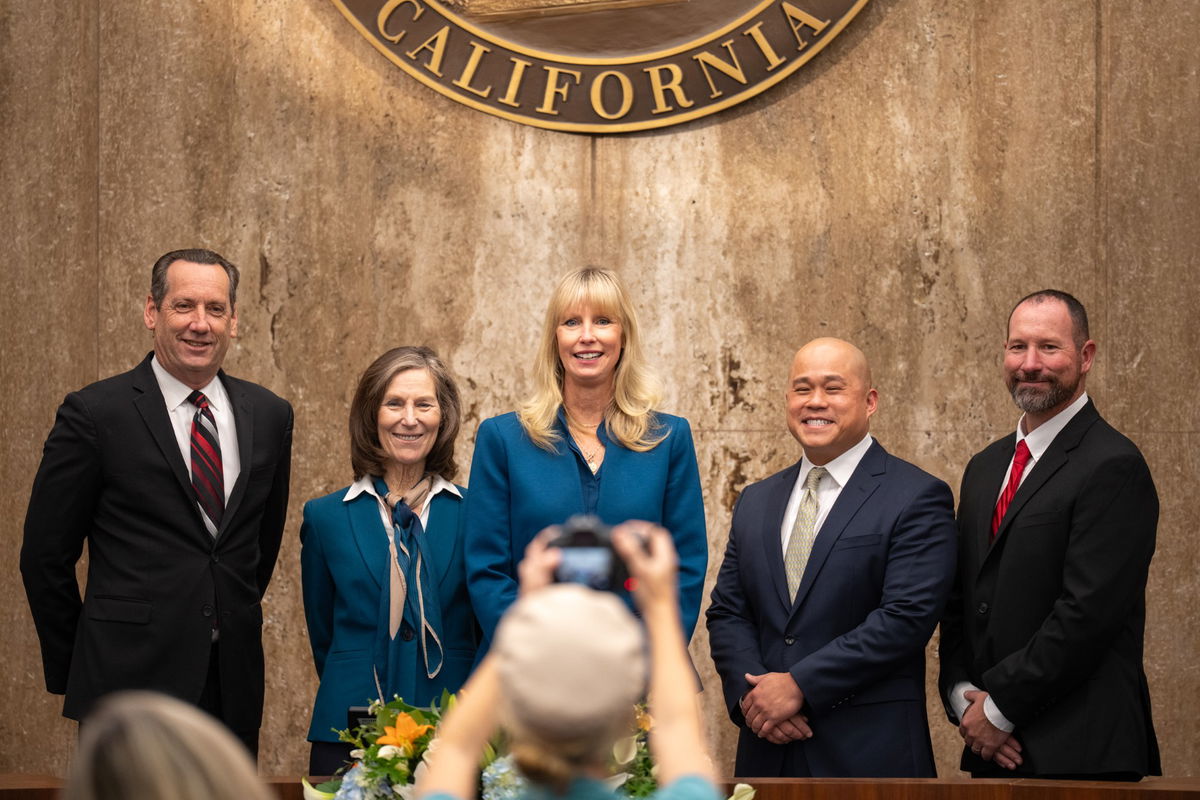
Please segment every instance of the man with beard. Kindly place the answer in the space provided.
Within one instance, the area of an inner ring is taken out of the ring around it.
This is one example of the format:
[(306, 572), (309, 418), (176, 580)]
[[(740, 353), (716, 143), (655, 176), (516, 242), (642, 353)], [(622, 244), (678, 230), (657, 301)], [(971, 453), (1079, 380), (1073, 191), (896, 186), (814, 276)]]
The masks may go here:
[(1130, 780), (1162, 772), (1143, 663), (1146, 577), (1155, 546), (1158, 500), (1147, 464), (1135, 445), (1102, 419), (1084, 389), (1096, 352), (1083, 306), (1070, 294), (1046, 289), (1023, 298), (1010, 314), (1004, 360), (1005, 379), (1016, 404), (1023, 412), (1015, 433), (993, 443), (970, 460), (963, 477), (957, 521), (960, 547), (955, 589), (940, 630), (940, 687), (947, 712), (966, 742), (960, 766), (975, 777), (1032, 776), (1043, 778)]

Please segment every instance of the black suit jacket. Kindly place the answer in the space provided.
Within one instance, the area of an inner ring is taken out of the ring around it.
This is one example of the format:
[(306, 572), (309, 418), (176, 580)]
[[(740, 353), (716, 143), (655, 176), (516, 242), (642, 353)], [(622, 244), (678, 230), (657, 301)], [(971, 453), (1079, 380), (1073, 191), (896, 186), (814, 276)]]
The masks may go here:
[[(136, 368), (69, 394), (59, 409), (33, 487), (25, 523), (20, 567), (41, 646), (47, 689), (65, 695), (64, 716), (80, 719), (103, 694), (126, 688), (155, 689), (196, 703), (206, 682), (214, 617), (219, 625), (220, 678), (225, 721), (236, 730), (257, 730), (261, 721), (264, 680), (261, 601), (272, 572), (280, 544), (288, 497), (293, 413), (289, 404), (262, 387), (219, 373), (233, 407), (241, 466), (216, 538), (208, 534), (148, 355)], [(87, 581), (81, 598), (74, 570), (86, 540), (88, 547)]]
[[(729, 540), (707, 614), (711, 653), (721, 678), (729, 717), (741, 728), (735, 770), (737, 776), (796, 777), (808, 773), (815, 777), (934, 777), (935, 771), (926, 715), (924, 649), (944, 609), (953, 576), (955, 553), (952, 494), (946, 483), (889, 454), (875, 441), (837, 498), (817, 536), (794, 602), (789, 603), (780, 533), (786, 506), (798, 475), (799, 463), (745, 489), (735, 509)], [(738, 703), (749, 687), (743, 675), (788, 671), (805, 694), (804, 709), (815, 735), (811, 740), (776, 745), (756, 736), (746, 725)]]
[[(1015, 433), (995, 442), (971, 459), (963, 476), (958, 517), (960, 560), (954, 593), (940, 632), (941, 693), (951, 720), (957, 723), (946, 697), (959, 681), (969, 681), (991, 694), (1002, 713), (1016, 725), (1014, 733), (1024, 748), (1019, 774), (1161, 773), (1142, 658), (1147, 573), (1155, 545), (1158, 500), (1149, 469), (1135, 445), (1103, 420), (1090, 400), (1056, 437), (1022, 483), (991, 542), (991, 518), (1015, 445)], [(988, 765), (964, 747), (962, 769), (974, 772), (987, 771)]]

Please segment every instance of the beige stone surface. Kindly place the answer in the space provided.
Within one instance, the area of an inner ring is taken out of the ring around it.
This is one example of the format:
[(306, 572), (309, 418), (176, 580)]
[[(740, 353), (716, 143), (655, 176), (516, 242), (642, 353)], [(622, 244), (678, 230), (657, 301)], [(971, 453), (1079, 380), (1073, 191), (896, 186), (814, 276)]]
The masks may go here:
[[(1, 770), (63, 772), (74, 740), (74, 725), (58, 719), (59, 700), (44, 694), (36, 641), (16, 570), (25, 502), (54, 408), (68, 390), (130, 367), (150, 346), (140, 313), (152, 260), (174, 246), (210, 245), (242, 266), (241, 336), (227, 361), (230, 373), (261, 382), (296, 407), (292, 502), (284, 547), (266, 602), (268, 701), (261, 767), (270, 774), (300, 774), (307, 762), (306, 727), (315, 684), (300, 601), (297, 534), (302, 503), (349, 483), (346, 410), (358, 374), (380, 350), (404, 342), (436, 346), (460, 377), (467, 409), (459, 461), (465, 482), (475, 425), (522, 399), (544, 305), (555, 278), (588, 262), (619, 268), (637, 296), (652, 359), (666, 381), (665, 408), (692, 420), (705, 491), (714, 577), (738, 490), (794, 461), (799, 451), (783, 429), (782, 382), (791, 351), (813, 335), (840, 335), (858, 342), (872, 359), (883, 403), (873, 428), (885, 447), (956, 485), (968, 457), (1016, 422), (1000, 380), (999, 353), (1007, 310), (1023, 293), (1050, 285), (1076, 293), (1088, 306), (1101, 357), (1089, 388), (1103, 413), (1144, 448), (1157, 480), (1164, 510), (1150, 583), (1146, 661), (1168, 775), (1197, 774), (1200, 633), (1191, 607), (1197, 591), (1197, 410), (1190, 397), (1198, 376), (1195, 273), (1200, 259), (1200, 58), (1192, 40), (1200, 12), (1193, 1), (873, 0), (839, 39), (797, 75), (764, 95), (714, 118), (649, 134), (595, 139), (523, 127), (471, 111), (422, 86), (378, 54), (328, 2), (91, 2), (66, 15), (26, 4), (0, 12), (0, 234), (9, 244), (4, 274), (0, 409), (6, 416), (0, 472), (0, 557), (11, 567), (1, 589), (12, 664), (0, 687)], [(709, 689), (703, 698), (720, 767), (732, 765), (732, 739), (700, 629), (691, 647)], [(942, 774), (956, 774), (955, 734), (930, 696), (931, 722)]]
[(96, 296), (98, 288), (97, 15), (96, 3), (80, 3), (69, 16), (50, 5), (0, 10), (0, 239), (5, 243), (0, 311), (5, 330), (0, 348), (0, 413), (4, 415), (0, 444), (0, 560), (5, 573), (0, 585), (5, 664), (0, 690), (0, 770), (61, 771), (74, 747), (74, 726), (61, 719), (61, 699), (46, 694), (36, 634), (30, 620), (17, 567), (25, 508), (45, 437), (64, 394), (99, 377), (98, 352), (104, 337)]

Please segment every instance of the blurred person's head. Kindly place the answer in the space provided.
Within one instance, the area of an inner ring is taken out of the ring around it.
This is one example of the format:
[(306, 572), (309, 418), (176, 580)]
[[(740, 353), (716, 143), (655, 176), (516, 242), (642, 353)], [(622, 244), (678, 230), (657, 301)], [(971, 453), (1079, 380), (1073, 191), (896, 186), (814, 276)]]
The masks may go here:
[(114, 694), (102, 701), (82, 725), (78, 752), (71, 766), (63, 797), (67, 800), (266, 800), (272, 796), (258, 777), (254, 763), (242, 744), (219, 722), (193, 706), (161, 694), (139, 691)]
[(575, 776), (604, 769), (614, 742), (631, 728), (635, 703), (644, 695), (647, 669), (644, 631), (623, 603), (612, 593), (594, 591), (575, 584), (560, 584), (523, 597), (509, 609), (498, 628), (493, 649), (498, 658), (502, 691), (501, 720), (511, 739), (511, 751), (520, 770), (529, 780), (562, 793)]

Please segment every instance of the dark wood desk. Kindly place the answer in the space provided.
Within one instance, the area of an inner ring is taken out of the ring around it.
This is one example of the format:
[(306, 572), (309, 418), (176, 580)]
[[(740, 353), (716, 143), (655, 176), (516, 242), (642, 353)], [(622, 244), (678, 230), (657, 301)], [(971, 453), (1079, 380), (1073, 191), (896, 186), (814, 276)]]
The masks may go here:
[[(817, 779), (797, 780), (765, 779), (746, 781), (756, 788), (756, 800), (1200, 800), (1200, 778), (1149, 778), (1139, 783), (1067, 782), (1027, 780), (973, 780), (966, 778), (941, 779)], [(52, 775), (0, 774), (0, 800), (57, 800), (63, 781)], [(281, 800), (302, 800), (303, 794), (298, 778), (289, 776), (265, 778)], [(727, 791), (732, 789), (732, 782), (726, 782)]]

